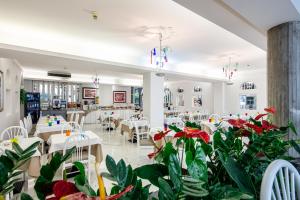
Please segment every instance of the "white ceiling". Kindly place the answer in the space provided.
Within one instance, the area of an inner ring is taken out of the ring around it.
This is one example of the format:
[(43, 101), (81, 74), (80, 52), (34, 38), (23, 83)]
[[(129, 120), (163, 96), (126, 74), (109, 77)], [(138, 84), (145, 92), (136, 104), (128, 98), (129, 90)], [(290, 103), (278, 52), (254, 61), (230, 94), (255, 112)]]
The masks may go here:
[[(143, 33), (145, 29), (159, 26), (168, 27), (173, 27), (174, 33), (169, 40), (164, 41), (165, 45), (171, 46), (172, 51), (169, 56), (170, 61), (166, 69), (176, 73), (180, 72), (189, 74), (209, 76), (213, 79), (222, 77), (221, 66), (227, 64), (227, 56), (233, 56), (234, 60), (241, 63), (242, 69), (248, 69), (264, 68), (266, 64), (266, 55), (264, 51), (224, 29), (170, 0), (111, 0), (107, 1), (91, 0), (28, 0), (24, 1), (12, 0), (0, 0), (0, 43), (69, 55), (139, 66), (151, 69), (149, 50), (158, 45), (158, 38)], [(41, 58), (31, 54), (20, 56), (11, 51), (9, 56), (21, 60), (21, 64), (28, 68), (58, 68), (63, 67), (61, 63), (53, 61), (51, 57)], [(91, 73), (98, 68), (110, 73), (110, 67), (95, 65), (88, 70), (87, 63), (78, 63), (78, 66), (66, 66), (71, 70), (82, 73)], [(98, 21), (94, 21), (87, 10), (97, 10), (99, 17)], [(128, 76), (126, 70), (124, 76)], [(119, 71), (123, 72), (123, 67)]]

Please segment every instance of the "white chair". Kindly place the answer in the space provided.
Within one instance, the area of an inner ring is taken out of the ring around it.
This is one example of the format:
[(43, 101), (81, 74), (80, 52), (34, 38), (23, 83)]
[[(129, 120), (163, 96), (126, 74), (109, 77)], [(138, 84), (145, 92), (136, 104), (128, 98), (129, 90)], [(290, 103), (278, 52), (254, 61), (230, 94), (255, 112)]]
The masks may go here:
[(134, 122), (135, 132), (136, 133), (133, 137), (133, 139), (136, 139), (138, 148), (153, 148), (153, 144), (150, 137), (150, 126), (148, 122), (149, 121), (136, 121)]
[(74, 112), (72, 112), (70, 116), (69, 122), (75, 121), (74, 120)]
[(28, 134), (26, 129), (20, 126), (12, 126), (7, 128), (2, 132), (0, 137), (1, 141), (6, 140), (13, 139), (11, 138), (19, 137), (28, 138)]
[(80, 122), (80, 126), (83, 132), (84, 129), (84, 126), (85, 116), (82, 116)]
[(20, 120), (19, 124), (21, 125), (19, 126), (25, 128), (25, 126), (22, 120)]
[(79, 123), (79, 117), (80, 117), (79, 113), (76, 113), (74, 122)]
[(67, 150), (72, 148), (72, 147), (76, 146), (76, 151), (72, 154), (71, 158), (62, 164), (62, 177), (64, 174), (64, 170), (73, 166), (73, 162), (78, 161), (86, 165), (86, 170), (88, 174), (88, 180), (90, 183), (90, 175), (91, 167), (90, 169), (91, 152), (91, 148), (89, 136), (84, 134), (77, 134), (69, 136), (64, 145), (63, 154), (64, 155), (65, 155)]
[(25, 116), (23, 120), (24, 124), (24, 128), (27, 130), (27, 134), (30, 130), (29, 125), (26, 117)]
[(61, 134), (63, 134), (67, 131), (65, 130), (70, 130), (72, 134), (73, 133), (79, 133), (83, 130), (82, 129), (78, 123), (74, 122), (67, 122), (64, 124), (63, 125), (61, 129)]
[(260, 200), (282, 200), (280, 199), (287, 200), (293, 200), (300, 199), (300, 176), (296, 168), (292, 164), (287, 161), (283, 160), (274, 160), (268, 167), (264, 174), (261, 186)]

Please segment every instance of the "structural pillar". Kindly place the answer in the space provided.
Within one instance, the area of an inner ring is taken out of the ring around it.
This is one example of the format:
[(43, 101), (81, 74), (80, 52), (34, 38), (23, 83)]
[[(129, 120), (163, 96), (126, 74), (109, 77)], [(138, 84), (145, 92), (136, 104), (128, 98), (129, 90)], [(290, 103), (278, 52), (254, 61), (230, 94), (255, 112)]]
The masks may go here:
[(149, 120), (151, 127), (163, 127), (164, 121), (164, 109), (163, 105), (164, 101), (164, 77), (157, 76), (154, 72), (148, 72), (143, 75), (143, 112), (144, 114)]
[[(274, 123), (281, 126), (286, 126), (289, 120), (293, 122), (298, 132), (300, 131), (300, 21), (294, 21), (281, 24), (268, 30), (268, 48), (267, 59), (268, 65), (267, 69), (268, 85), (268, 105), (273, 106), (277, 109), (277, 113), (274, 116)], [(297, 139), (294, 134), (290, 133), (289, 138)], [(290, 152), (291, 154), (295, 156), (295, 152)]]
[(215, 82), (217, 83), (213, 83), (213, 94), (214, 94), (213, 98), (214, 102), (213, 107), (214, 113), (223, 114), (224, 114), (225, 108), (225, 83), (223, 82)]

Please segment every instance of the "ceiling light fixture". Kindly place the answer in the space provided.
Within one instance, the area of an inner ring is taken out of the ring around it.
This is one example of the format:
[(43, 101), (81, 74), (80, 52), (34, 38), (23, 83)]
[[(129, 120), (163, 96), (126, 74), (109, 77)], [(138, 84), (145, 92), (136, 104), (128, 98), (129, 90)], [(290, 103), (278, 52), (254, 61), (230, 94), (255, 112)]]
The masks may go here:
[(223, 67), (223, 72), (225, 76), (229, 81), (229, 82), (233, 84), (230, 84), (230, 85), (234, 84), (232, 82), (233, 75), (237, 73), (239, 65), (239, 63), (237, 62), (234, 64), (232, 64), (232, 59), (233, 58), (229, 57), (229, 61), (228, 64)]

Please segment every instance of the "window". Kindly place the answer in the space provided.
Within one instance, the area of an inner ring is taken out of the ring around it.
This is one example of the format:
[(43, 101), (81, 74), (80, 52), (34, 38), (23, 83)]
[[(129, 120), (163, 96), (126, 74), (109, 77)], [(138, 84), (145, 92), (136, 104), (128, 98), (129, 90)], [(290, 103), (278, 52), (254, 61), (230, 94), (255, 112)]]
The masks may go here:
[(52, 102), (53, 98), (61, 98), (59, 99), (67, 100), (67, 102), (79, 102), (80, 100), (79, 90), (80, 86), (79, 84), (69, 83), (56, 82), (48, 81), (33, 81), (33, 92), (39, 92), (41, 97), (41, 101), (48, 102)]

